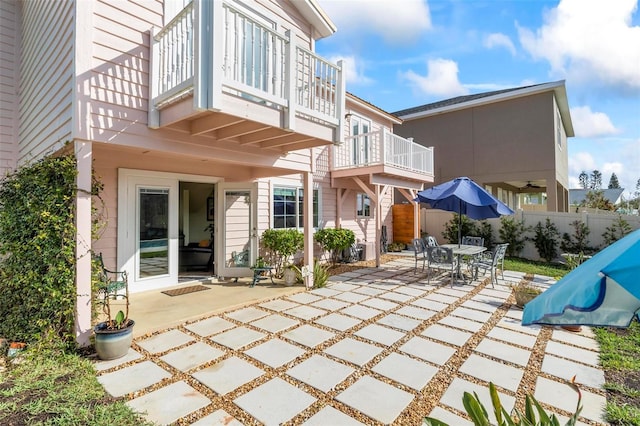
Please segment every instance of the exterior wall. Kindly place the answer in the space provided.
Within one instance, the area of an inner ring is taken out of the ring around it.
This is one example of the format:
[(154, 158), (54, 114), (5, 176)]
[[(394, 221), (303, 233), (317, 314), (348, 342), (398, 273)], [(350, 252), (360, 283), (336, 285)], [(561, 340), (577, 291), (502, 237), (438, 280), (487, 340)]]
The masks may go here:
[(0, 179), (9, 171), (15, 168), (17, 164), (17, 125), (18, 93), (16, 89), (18, 85), (19, 36), (19, 24), (18, 20), (19, 8), (17, 1), (0, 1), (0, 134)]
[[(556, 180), (565, 188), (569, 187), (568, 178), (569, 173), (568, 168), (568, 143), (564, 125), (562, 123), (558, 106), (554, 97), (554, 126), (556, 133), (555, 158)], [(559, 137), (560, 140), (559, 144), (557, 138)]]
[(18, 117), (19, 121), (18, 134), (19, 145), (18, 162), (30, 161), (51, 153), (59, 149), (72, 138), (72, 110), (74, 71), (74, 1), (62, 2), (21, 2), (20, 20), (22, 28), (20, 54), (18, 91), (19, 95)]

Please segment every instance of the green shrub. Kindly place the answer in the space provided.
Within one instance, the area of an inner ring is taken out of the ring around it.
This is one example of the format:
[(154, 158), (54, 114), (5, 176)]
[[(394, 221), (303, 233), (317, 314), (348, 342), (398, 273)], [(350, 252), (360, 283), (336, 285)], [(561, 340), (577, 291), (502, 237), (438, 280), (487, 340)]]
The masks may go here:
[(75, 342), (74, 327), (76, 294), (75, 271), (76, 230), (75, 226), (76, 166), (75, 156), (70, 155), (59, 157), (48, 157), (33, 164), (22, 167), (5, 177), (0, 184), (0, 319), (0, 335), (11, 340), (32, 342), (51, 332), (70, 345)]
[(275, 268), (275, 273), (277, 277), (281, 277), (285, 266), (290, 263), (290, 258), (303, 248), (304, 242), (304, 234), (296, 229), (268, 229), (263, 232), (261, 239), (263, 247), (267, 250), (270, 262)]
[(500, 238), (503, 243), (508, 243), (507, 252), (507, 256), (512, 257), (518, 256), (523, 249), (526, 241), (526, 237), (525, 234), (531, 229), (525, 225), (524, 221), (519, 221), (511, 216), (504, 216), (500, 218), (501, 226), (499, 233)]
[(484, 245), (488, 250), (492, 250), (495, 244), (495, 239), (494, 241), (492, 226), (487, 220), (483, 220), (478, 222), (476, 227), (477, 229), (477, 235), (484, 239)]
[(602, 236), (605, 241), (605, 245), (607, 246), (622, 238), (626, 235), (631, 232), (631, 228), (628, 222), (621, 217), (619, 214), (618, 217), (610, 226), (606, 228)]
[[(445, 225), (445, 229), (442, 233), (442, 235), (448, 243), (455, 244), (453, 243), (458, 243), (458, 229), (460, 221), (460, 215), (454, 213), (452, 219), (448, 221)], [(469, 219), (466, 215), (462, 215), (462, 225), (461, 227), (462, 231), (461, 236), (475, 236), (477, 232), (475, 222), (471, 219)]]
[(314, 288), (320, 288), (325, 287), (328, 281), (329, 275), (328, 270), (325, 265), (324, 265), (316, 258), (314, 262), (313, 277), (313, 284)]
[(580, 220), (575, 220), (569, 224), (574, 228), (573, 236), (566, 232), (562, 236), (562, 240), (560, 243), (561, 250), (566, 253), (583, 254), (591, 254), (594, 250), (588, 246), (589, 241), (588, 238), (590, 231), (587, 225)]
[(337, 264), (341, 254), (344, 249), (348, 248), (355, 243), (355, 236), (354, 232), (348, 229), (343, 229), (325, 228), (317, 231), (314, 235), (314, 239), (321, 247), (323, 251), (327, 251), (331, 253), (331, 260), (334, 265)]
[(541, 222), (538, 222), (534, 228), (534, 233), (533, 242), (541, 258), (545, 259), (548, 263), (557, 257), (558, 242), (559, 232), (555, 224), (547, 217), (543, 226)]

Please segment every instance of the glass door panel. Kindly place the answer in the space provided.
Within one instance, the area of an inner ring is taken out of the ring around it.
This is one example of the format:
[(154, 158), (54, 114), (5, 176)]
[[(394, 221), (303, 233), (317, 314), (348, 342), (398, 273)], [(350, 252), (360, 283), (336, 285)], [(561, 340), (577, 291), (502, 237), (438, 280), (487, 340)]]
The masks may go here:
[(218, 223), (222, 225), (222, 236), (220, 240), (221, 248), (220, 252), (224, 259), (218, 259), (221, 266), (218, 270), (218, 275), (224, 277), (239, 277), (252, 275), (250, 268), (255, 261), (256, 239), (256, 225), (254, 196), (254, 188), (241, 188), (236, 185), (226, 184), (220, 192), (219, 200), (223, 206), (219, 209)]
[(137, 251), (138, 259), (137, 278), (146, 278), (169, 274), (168, 238), (169, 222), (169, 188), (158, 188), (138, 187), (138, 228)]

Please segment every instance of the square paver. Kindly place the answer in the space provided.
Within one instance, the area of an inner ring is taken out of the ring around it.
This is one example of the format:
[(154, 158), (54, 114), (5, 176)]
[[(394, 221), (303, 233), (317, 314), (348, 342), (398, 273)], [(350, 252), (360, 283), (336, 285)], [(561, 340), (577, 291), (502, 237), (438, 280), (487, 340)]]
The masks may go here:
[(372, 370), (379, 374), (389, 378), (418, 391), (422, 390), (431, 379), (438, 371), (438, 367), (422, 362), (416, 360), (407, 356), (394, 353), (392, 353), (374, 366)]
[(528, 334), (522, 333), (512, 330), (500, 327), (493, 327), (486, 336), (513, 344), (521, 346), (532, 349), (534, 347), (538, 337)]
[(472, 320), (468, 320), (460, 317), (451, 316), (447, 316), (437, 322), (440, 324), (446, 325), (457, 328), (474, 333), (480, 330), (484, 325), (484, 324)]
[(464, 307), (491, 313), (495, 312), (502, 303), (494, 299), (489, 301), (482, 299), (486, 301), (480, 301), (475, 299), (471, 299), (464, 302), (461, 306)]
[(348, 292), (344, 293), (343, 293), (333, 296), (333, 298), (347, 302), (353, 303), (357, 303), (366, 299), (370, 298), (370, 296), (357, 293)]
[(426, 298), (430, 300), (438, 301), (439, 302), (448, 305), (450, 305), (458, 301), (460, 297), (453, 296), (447, 295), (449, 294), (444, 294), (440, 291), (436, 291), (436, 292), (430, 294), (425, 297)]
[(258, 306), (275, 311), (280, 312), (293, 308), (299, 305), (298, 303), (291, 302), (287, 300), (283, 299), (277, 299), (266, 302), (262, 303)]
[(233, 356), (192, 374), (195, 379), (222, 395), (227, 393), (262, 375), (264, 371), (237, 357)]
[(382, 311), (364, 306), (360, 305), (353, 305), (342, 310), (341, 309), (341, 313), (349, 315), (363, 320), (367, 320), (372, 318), (382, 313)]
[(449, 305), (447, 304), (425, 298), (420, 298), (422, 299), (417, 299), (411, 302), (411, 305), (415, 305), (432, 311), (438, 312), (448, 308)]
[(409, 305), (408, 306), (404, 306), (396, 311), (396, 313), (408, 316), (422, 320), (425, 320), (430, 318), (437, 313), (436, 312), (418, 307)]
[(171, 374), (151, 361), (143, 361), (143, 362), (132, 365), (110, 373), (99, 376), (97, 379), (109, 394), (115, 397), (119, 397), (135, 391), (140, 390), (159, 382), (164, 379), (171, 377)]
[(380, 353), (383, 349), (373, 345), (365, 343), (350, 338), (346, 338), (325, 349), (325, 353), (332, 355), (336, 357), (360, 366), (364, 365)]
[(399, 348), (399, 350), (406, 353), (431, 362), (438, 365), (444, 365), (447, 361), (456, 351), (454, 348), (419, 337), (414, 337)]
[(211, 361), (224, 355), (224, 352), (205, 343), (201, 342), (196, 342), (196, 343), (175, 351), (173, 351), (161, 357), (160, 359), (175, 368), (184, 372)]
[(375, 296), (385, 292), (386, 291), (378, 288), (367, 286), (362, 286), (354, 290), (354, 292), (371, 296)]
[(516, 392), (520, 382), (524, 373), (523, 369), (510, 366), (478, 355), (471, 354), (460, 368), (459, 371), (466, 374), (488, 382), (492, 382), (498, 386)]
[(431, 412), (427, 417), (439, 420), (449, 425), (462, 426), (474, 426), (474, 423), (449, 411), (437, 406)]
[(301, 425), (305, 426), (327, 426), (331, 425), (348, 426), (359, 426), (364, 424), (341, 412), (330, 406), (326, 406), (317, 413)]
[(276, 315), (270, 315), (253, 322), (250, 324), (258, 328), (275, 333), (285, 330), (299, 324), (299, 321), (294, 320), (283, 316), (275, 314)]
[(313, 355), (308, 359), (288, 370), (287, 374), (311, 386), (324, 392), (328, 392), (344, 380), (356, 370), (346, 365), (329, 359), (323, 356), (317, 355)]
[(491, 356), (498, 359), (502, 359), (526, 368), (531, 354), (530, 350), (520, 348), (498, 341), (490, 339), (485, 339), (478, 344), (474, 351)]
[(341, 331), (345, 331), (354, 326), (361, 323), (361, 320), (353, 318), (337, 313), (333, 313), (324, 317), (323, 317), (316, 320), (315, 323)]
[(233, 349), (239, 349), (263, 338), (266, 334), (244, 327), (238, 327), (209, 338), (215, 342)]
[(305, 350), (285, 342), (279, 339), (271, 339), (264, 343), (254, 347), (244, 352), (246, 354), (272, 367), (276, 368), (287, 363), (292, 361), (306, 352)]
[(308, 347), (313, 348), (334, 337), (335, 333), (306, 324), (282, 334), (282, 337), (290, 339), (298, 343)]
[(418, 320), (404, 316), (395, 314), (390, 314), (378, 319), (377, 323), (381, 324), (398, 329), (409, 331), (413, 330), (422, 323), (420, 320)]
[(459, 307), (451, 312), (451, 316), (452, 315), (470, 320), (472, 320), (483, 323), (487, 321), (491, 317), (491, 313), (485, 311), (467, 308), (465, 307)]
[(562, 357), (569, 358), (594, 367), (599, 367), (599, 353), (594, 351), (575, 347), (551, 340), (547, 344), (545, 350), (546, 353), (555, 355)]
[(371, 324), (359, 330), (355, 335), (384, 345), (386, 346), (390, 346), (405, 336), (405, 333), (400, 332), (389, 328), (374, 324)]
[(413, 299), (413, 296), (411, 296), (391, 291), (379, 295), (378, 297), (381, 298), (403, 303), (407, 302), (409, 300)]
[[(600, 349), (599, 345), (595, 339), (584, 335), (581, 333), (570, 332), (562, 329), (553, 329), (552, 340), (558, 341), (562, 343), (566, 343), (583, 348), (592, 350), (599, 351)], [(587, 329), (583, 326), (583, 330)]]
[(309, 292), (300, 292), (302, 293), (297, 293), (293, 295), (287, 296), (288, 299), (295, 302), (303, 304), (307, 304), (315, 302), (324, 298), (319, 296), (314, 295)]
[[(571, 413), (575, 411), (578, 396), (576, 392), (569, 387), (566, 383), (559, 382), (542, 377), (538, 377), (535, 388), (534, 396), (540, 403), (545, 403)], [(592, 420), (601, 424), (605, 424), (603, 417), (604, 410), (606, 403), (606, 397), (595, 394), (581, 388), (582, 399), (581, 403), (582, 409), (580, 416)]]
[(97, 361), (93, 364), (95, 369), (99, 372), (107, 370), (123, 364), (131, 362), (136, 360), (142, 358), (142, 355), (138, 352), (131, 348), (130, 347), (126, 355), (122, 357), (116, 359), (103, 361), (101, 360)]
[[(474, 391), (478, 396), (481, 404), (485, 406), (490, 417), (491, 424), (496, 424), (495, 416), (493, 412), (491, 399), (488, 386), (483, 386), (458, 378), (454, 378), (442, 397), (440, 403), (456, 409), (464, 413), (466, 412), (463, 403), (463, 396), (465, 391), (473, 395)], [(498, 392), (501, 403), (507, 412), (511, 412), (515, 404), (515, 397)]]
[(544, 372), (556, 377), (566, 380), (570, 380), (575, 374), (576, 378), (576, 383), (586, 385), (595, 388), (601, 388), (604, 383), (604, 375), (603, 371), (597, 368), (589, 366), (554, 356), (547, 353), (544, 357), (541, 369)]
[(309, 306), (303, 305), (305, 306), (299, 306), (285, 311), (286, 314), (300, 318), (304, 320), (310, 320), (326, 314), (327, 311)]
[(248, 323), (263, 317), (264, 317), (270, 314), (263, 310), (252, 307), (248, 307), (224, 314), (230, 318), (234, 319), (239, 322)]
[(323, 309), (333, 312), (333, 311), (337, 311), (347, 306), (351, 305), (351, 303), (333, 299), (323, 299), (318, 301), (311, 304), (310, 306), (312, 306)]
[(413, 297), (411, 298), (422, 296), (426, 291), (422, 289), (418, 289), (413, 287), (405, 286), (401, 286), (393, 290), (396, 291), (394, 292), (405, 294), (411, 296)]
[(131, 409), (140, 413), (145, 413), (145, 419), (158, 424), (171, 424), (181, 418), (210, 404), (210, 400), (183, 381), (179, 381), (151, 392), (126, 403)]
[(164, 352), (170, 349), (178, 347), (190, 342), (194, 341), (194, 338), (183, 332), (176, 329), (173, 329), (144, 340), (137, 340), (136, 343), (149, 352), (153, 354)]
[(309, 292), (310, 293), (317, 296), (324, 297), (332, 297), (342, 293), (341, 291), (337, 291), (329, 288), (327, 287), (323, 287), (325, 288), (321, 288), (315, 289)]
[(220, 409), (202, 418), (198, 421), (192, 424), (192, 426), (243, 426), (243, 424), (225, 411)]
[(474, 334), (453, 328), (436, 324), (429, 327), (423, 331), (422, 335), (458, 346), (464, 345), (469, 338)]
[(343, 282), (338, 282), (340, 283), (334, 283), (330, 285), (330, 289), (338, 291), (347, 292), (353, 291), (359, 288), (361, 286)]
[(229, 329), (235, 327), (235, 324), (222, 318), (218, 317), (212, 317), (184, 326), (189, 330), (201, 336), (206, 337)]
[(307, 408), (317, 400), (315, 398), (283, 380), (279, 378), (275, 378), (237, 398), (233, 402), (254, 417), (260, 422), (266, 425), (278, 425), (288, 421)]
[(397, 307), (398, 305), (397, 303), (386, 300), (376, 298), (372, 298), (364, 301), (359, 304), (370, 307), (385, 311), (391, 310)]
[(384, 424), (391, 424), (406, 407), (410, 404), (413, 399), (413, 395), (376, 379), (370, 376), (364, 376), (341, 393), (336, 396), (336, 399), (351, 407)]

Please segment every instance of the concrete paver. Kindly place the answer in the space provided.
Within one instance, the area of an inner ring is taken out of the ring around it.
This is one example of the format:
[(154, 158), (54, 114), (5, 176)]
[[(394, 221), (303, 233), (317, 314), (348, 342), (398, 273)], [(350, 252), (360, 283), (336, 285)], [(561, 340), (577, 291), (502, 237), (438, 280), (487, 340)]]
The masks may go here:
[(222, 360), (211, 366), (193, 373), (192, 376), (204, 385), (207, 386), (219, 394), (225, 394), (232, 391), (238, 387), (262, 375), (264, 371), (237, 357), (233, 356), (229, 358)]
[[(463, 403), (462, 398), (465, 392), (469, 392), (472, 396), (474, 392), (478, 395), (480, 402), (487, 408), (492, 424), (496, 424), (496, 418), (491, 407), (493, 407), (490, 396), (488, 386), (482, 386), (466, 380), (458, 378), (454, 378), (450, 385), (447, 389), (440, 401), (443, 404), (456, 409), (462, 413), (466, 413)], [(507, 412), (511, 412), (515, 404), (515, 398), (500, 391), (498, 393), (501, 403)]]
[(599, 353), (594, 351), (575, 347), (552, 340), (547, 343), (546, 350), (547, 353), (571, 359), (591, 366), (598, 367), (599, 363)]
[(376, 316), (382, 313), (382, 311), (364, 306), (360, 305), (353, 305), (348, 307), (341, 310), (340, 312), (344, 314), (352, 316), (363, 320), (367, 320)]
[(176, 329), (174, 329), (137, 342), (140, 346), (151, 353), (160, 353), (168, 350), (194, 341), (193, 337)]
[(386, 325), (395, 328), (407, 331), (411, 331), (421, 324), (421, 321), (416, 319), (406, 317), (401, 315), (394, 314), (390, 314), (380, 318), (377, 322), (380, 324)]
[(315, 308), (310, 306), (303, 305), (288, 310), (283, 312), (289, 315), (297, 317), (304, 320), (308, 320), (319, 317), (326, 314), (327, 310)]
[(600, 388), (605, 383), (604, 374), (602, 370), (552, 355), (548, 354), (544, 356), (541, 371), (565, 380), (570, 380), (575, 374), (577, 383), (583, 384), (595, 388)]
[(213, 336), (210, 339), (215, 342), (233, 349), (239, 349), (252, 343), (257, 341), (266, 336), (266, 334), (246, 327), (237, 327)]
[(490, 339), (486, 339), (481, 342), (478, 345), (475, 349), (475, 351), (491, 356), (497, 359), (501, 359), (518, 365), (524, 367), (526, 367), (530, 357), (531, 353), (529, 350), (515, 347), (511, 345)]
[[(575, 411), (578, 396), (567, 384), (547, 379), (543, 377), (539, 377), (537, 381), (534, 397), (539, 401), (571, 413)], [(583, 408), (580, 415), (588, 419), (595, 421), (601, 421), (602, 414), (606, 403), (606, 398), (583, 389), (581, 389), (582, 399), (581, 403)]]
[(372, 368), (372, 370), (397, 382), (412, 388), (418, 391), (422, 390), (431, 379), (438, 371), (438, 368), (434, 366), (397, 353), (392, 353)]
[(264, 310), (251, 307), (246, 308), (240, 309), (226, 314), (226, 316), (240, 322), (247, 323), (251, 322), (266, 316), (270, 313)]
[(324, 392), (332, 390), (336, 385), (344, 380), (351, 374), (357, 370), (344, 364), (332, 360), (320, 355), (313, 355), (313, 356), (287, 371), (287, 374), (311, 386)]
[(331, 332), (306, 324), (282, 334), (282, 336), (286, 338), (308, 347), (313, 348), (334, 337), (335, 333)]
[(254, 347), (244, 352), (244, 353), (261, 362), (275, 368), (285, 364), (302, 355), (306, 351), (299, 347), (290, 344), (279, 339), (273, 339)]
[(523, 333), (509, 329), (501, 327), (495, 327), (486, 335), (489, 337), (507, 342), (513, 344), (529, 348), (533, 348), (536, 342), (537, 337), (532, 335)]
[(193, 424), (193, 426), (243, 426), (241, 422), (236, 419), (225, 411), (220, 409), (201, 419)]
[(109, 394), (115, 397), (119, 397), (135, 391), (140, 390), (159, 382), (164, 379), (171, 377), (171, 374), (151, 361), (143, 361), (143, 362), (126, 367), (122, 369), (99, 376), (98, 380)]
[(470, 332), (474, 333), (478, 331), (482, 328), (484, 324), (476, 321), (464, 319), (465, 318), (450, 316), (448, 316), (438, 321), (438, 324), (448, 325), (449, 326), (454, 327)]
[(419, 337), (413, 337), (398, 349), (406, 353), (433, 363), (439, 365), (444, 365), (448, 360), (456, 351), (454, 348)]
[(410, 306), (405, 306), (395, 311), (400, 314), (421, 320), (426, 320), (430, 318), (436, 314), (436, 312), (418, 307), (409, 305)]
[(524, 373), (523, 369), (513, 367), (475, 354), (471, 354), (460, 368), (459, 371), (487, 382), (492, 382), (496, 385), (509, 390), (516, 392), (521, 379)]
[(183, 417), (206, 406), (210, 403), (209, 399), (200, 393), (183, 381), (179, 381), (127, 402), (127, 405), (135, 411), (142, 413), (147, 412), (147, 419), (159, 424), (170, 424)]
[(464, 345), (469, 338), (474, 334), (457, 329), (436, 324), (429, 327), (423, 331), (422, 335), (448, 343), (456, 346), (460, 346)]
[(363, 366), (381, 352), (382, 352), (382, 348), (350, 338), (346, 338), (325, 349), (324, 352), (328, 354), (360, 366)]
[(405, 333), (400, 332), (386, 327), (374, 324), (372, 324), (364, 327), (355, 333), (355, 335), (381, 344), (386, 346), (390, 346), (405, 336)]
[(270, 315), (250, 323), (252, 325), (263, 330), (275, 333), (288, 329), (300, 323), (299, 321), (288, 318), (280, 315), (274, 314), (275, 315)]
[(362, 321), (348, 316), (337, 313), (333, 313), (314, 321), (318, 324), (335, 329), (340, 331), (344, 331), (349, 329), (360, 323)]
[(206, 363), (214, 360), (224, 355), (224, 352), (205, 343), (201, 342), (197, 342), (186, 347), (169, 353), (161, 357), (160, 359), (178, 370), (185, 372)]
[(333, 299), (324, 299), (313, 303), (309, 305), (315, 307), (328, 311), (334, 312), (344, 308), (351, 305), (351, 303)]
[(217, 333), (233, 328), (235, 324), (222, 318), (218, 317), (213, 317), (206, 319), (189, 324), (184, 327), (189, 330), (201, 336), (210, 336)]
[(330, 406), (326, 406), (308, 420), (302, 424), (305, 426), (325, 426), (329, 425), (352, 426), (358, 426), (364, 424), (343, 413)]

